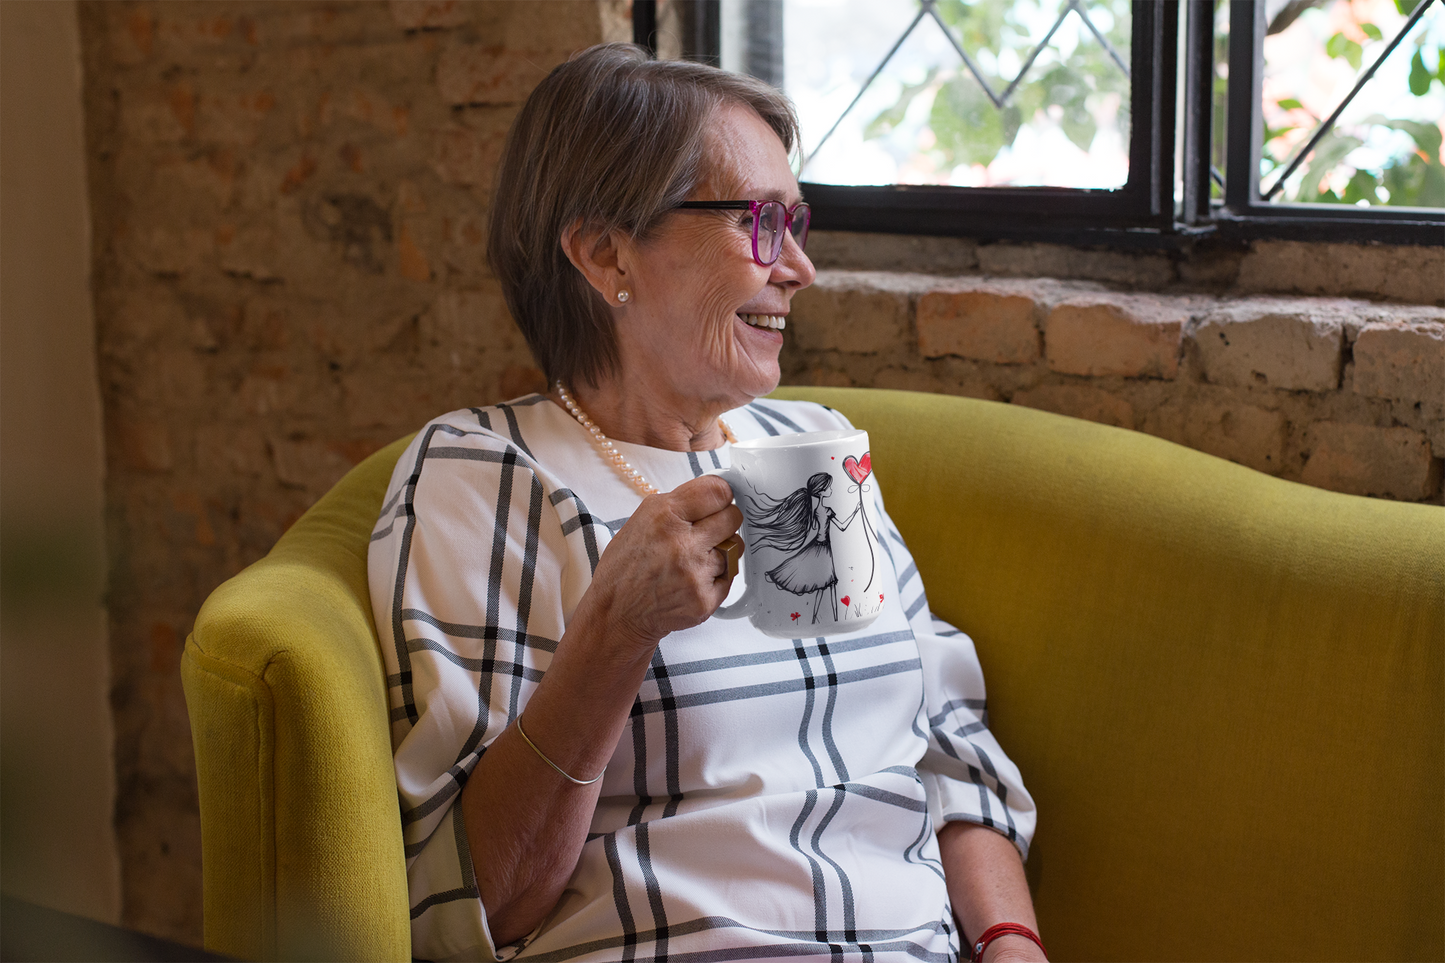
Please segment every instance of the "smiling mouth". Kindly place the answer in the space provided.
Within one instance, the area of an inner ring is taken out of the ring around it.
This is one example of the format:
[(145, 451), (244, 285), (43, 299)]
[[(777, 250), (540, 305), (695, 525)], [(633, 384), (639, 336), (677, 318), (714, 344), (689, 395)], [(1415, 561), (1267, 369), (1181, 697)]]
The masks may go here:
[(750, 326), (772, 329), (782, 331), (786, 326), (786, 316), (776, 315), (740, 314), (741, 319)]

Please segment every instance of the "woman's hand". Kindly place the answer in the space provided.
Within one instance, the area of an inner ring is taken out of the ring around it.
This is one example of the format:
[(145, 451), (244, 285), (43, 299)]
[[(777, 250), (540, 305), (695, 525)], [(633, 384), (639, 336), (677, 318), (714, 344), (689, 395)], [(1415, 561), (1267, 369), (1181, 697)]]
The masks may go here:
[(726, 482), (714, 476), (704, 476), (688, 481), (671, 492), (648, 496), (603, 552), (584, 601), (589, 616), (606, 618), (623, 636), (651, 653), (651, 649), (668, 633), (696, 626), (710, 617), (727, 596), (732, 580), (727, 577), (724, 559), (714, 547), (739, 530), (743, 517)]

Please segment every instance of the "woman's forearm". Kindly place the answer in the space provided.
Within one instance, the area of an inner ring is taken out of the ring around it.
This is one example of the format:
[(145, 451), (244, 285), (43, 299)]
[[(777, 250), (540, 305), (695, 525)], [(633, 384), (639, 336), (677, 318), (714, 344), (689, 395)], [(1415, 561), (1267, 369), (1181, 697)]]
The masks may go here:
[[(964, 940), (975, 939), (987, 928), (1001, 922), (1021, 923), (1037, 933), (1038, 928), (1020, 854), (1008, 839), (988, 827), (966, 822), (949, 822), (938, 834), (950, 901), (964, 931)], [(1024, 937), (1011, 935), (997, 939), (986, 953), (985, 960), (1043, 960), (1044, 956), (1037, 946)]]
[(659, 641), (671, 632), (697, 625), (708, 618), (726, 597), (731, 581), (715, 545), (737, 531), (742, 519), (725, 481), (707, 475), (645, 499), (605, 550), (541, 680), (520, 716), (536, 751), (517, 733), (515, 723), (499, 734), (479, 761), (461, 796), (462, 811), (482, 903), (493, 939), (499, 947), (528, 934), (551, 912), (575, 868), (588, 831), (602, 782), (579, 786), (552, 768), (539, 752), (570, 776), (585, 781), (600, 773), (614, 752)]
[[(602, 783), (574, 785), (546, 764), (520, 736), (513, 723), (495, 739), (477, 765), (462, 794), (462, 811), (481, 899), (495, 945), (504, 946), (529, 933), (552, 911), (574, 869), (587, 835)], [(527, 704), (522, 717), (527, 737), (556, 765), (577, 779), (590, 779), (601, 772), (612, 755), (650, 661), (651, 648), (634, 640), (606, 638), (610, 624), (605, 611), (584, 611), (585, 601), (557, 648), (553, 662)]]

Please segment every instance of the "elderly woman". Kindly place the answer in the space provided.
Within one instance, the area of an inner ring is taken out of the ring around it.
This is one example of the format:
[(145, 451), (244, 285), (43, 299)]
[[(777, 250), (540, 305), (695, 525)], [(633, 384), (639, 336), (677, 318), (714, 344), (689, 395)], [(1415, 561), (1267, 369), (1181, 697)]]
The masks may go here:
[(1044, 959), (1021, 863), (1035, 822), (1030, 796), (986, 727), (983, 680), (970, 640), (930, 615), (916, 568), (881, 507), (887, 608), (869, 628), (846, 636), (777, 641), (740, 622), (710, 618), (733, 587), (724, 551), (743, 520), (726, 483), (705, 472), (728, 464), (732, 441), (849, 426), (839, 414), (814, 405), (754, 400), (775, 389), (790, 299), (815, 278), (804, 249), (810, 216), (789, 163), (799, 137), (790, 104), (766, 84), (697, 64), (652, 61), (637, 47), (614, 45), (590, 49), (554, 71), (529, 98), (510, 135), (493, 199), (489, 256), (512, 313), (553, 386), (551, 393), (444, 415), (424, 427), (398, 463), (370, 549), (370, 587), (389, 672), (396, 768), (411, 886), (414, 953), (427, 959), (714, 960), (809, 956), (949, 960), (984, 938), (983, 959)]

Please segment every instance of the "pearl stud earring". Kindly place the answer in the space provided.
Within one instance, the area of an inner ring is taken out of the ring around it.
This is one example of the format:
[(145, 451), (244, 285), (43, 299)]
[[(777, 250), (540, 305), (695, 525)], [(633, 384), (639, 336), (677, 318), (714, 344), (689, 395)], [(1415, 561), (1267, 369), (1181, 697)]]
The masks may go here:
[(628, 302), (630, 298), (630, 293), (626, 290), (620, 290), (617, 295), (617, 300), (619, 304), (624, 304)]

